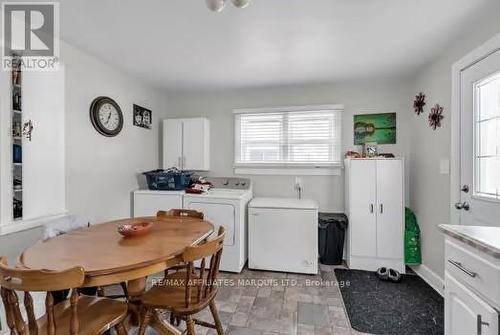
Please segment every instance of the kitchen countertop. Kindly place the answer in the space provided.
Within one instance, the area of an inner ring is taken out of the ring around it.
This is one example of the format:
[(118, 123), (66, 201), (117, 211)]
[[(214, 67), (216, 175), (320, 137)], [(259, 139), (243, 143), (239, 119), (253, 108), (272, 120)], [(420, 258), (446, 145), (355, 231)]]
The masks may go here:
[(444, 233), (486, 253), (496, 258), (500, 259), (500, 227), (474, 226), (448, 225), (443, 224), (438, 226)]

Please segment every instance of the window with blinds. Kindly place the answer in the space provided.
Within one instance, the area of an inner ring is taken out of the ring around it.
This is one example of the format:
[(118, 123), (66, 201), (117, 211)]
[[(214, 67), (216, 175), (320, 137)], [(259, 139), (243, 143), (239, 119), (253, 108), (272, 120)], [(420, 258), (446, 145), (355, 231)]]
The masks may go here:
[(317, 107), (297, 107), (281, 109), (275, 108), (263, 110), (235, 111), (235, 167), (244, 166), (287, 167), (291, 166), (304, 167), (320, 167), (341, 166), (341, 115), (342, 110), (338, 107), (319, 106)]

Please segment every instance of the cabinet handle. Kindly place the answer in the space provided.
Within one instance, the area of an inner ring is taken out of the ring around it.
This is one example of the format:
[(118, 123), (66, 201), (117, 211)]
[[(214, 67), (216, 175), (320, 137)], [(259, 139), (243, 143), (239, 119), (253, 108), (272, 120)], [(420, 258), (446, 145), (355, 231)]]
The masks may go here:
[(178, 165), (177, 163), (178, 167), (178, 168), (182, 168), (181, 165), (181, 158), (182, 157), (178, 156)]
[(184, 170), (186, 163), (186, 158), (184, 155), (182, 158), (182, 167)]
[(370, 204), (370, 213), (373, 213), (374, 211), (374, 205), (372, 204)]
[(485, 326), (489, 327), (489, 323), (482, 321), (482, 317), (481, 315), (477, 315), (477, 335), (481, 335), (482, 334), (482, 330), (483, 326)]
[(468, 275), (473, 278), (475, 278), (477, 275), (477, 273), (471, 271), (466, 268), (459, 262), (455, 261), (451, 259), (448, 259), (448, 262), (456, 267), (460, 270)]
[(380, 204), (380, 213), (382, 214), (384, 210), (383, 204)]

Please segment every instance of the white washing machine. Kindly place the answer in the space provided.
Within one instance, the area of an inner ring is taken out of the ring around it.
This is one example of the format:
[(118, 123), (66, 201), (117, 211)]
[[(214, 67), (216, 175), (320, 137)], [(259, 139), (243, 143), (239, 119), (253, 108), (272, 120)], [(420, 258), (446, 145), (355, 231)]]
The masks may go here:
[(318, 270), (318, 205), (314, 200), (286, 198), (254, 198), (249, 204), (249, 268), (264, 270), (313, 274), (317, 274)]
[(202, 194), (192, 194), (186, 193), (184, 196), (184, 208), (189, 209), (194, 209), (203, 212), (206, 220), (215, 225), (215, 232), (221, 224), (226, 230), (226, 236), (224, 242), (224, 248), (220, 266), (220, 270), (237, 273), (241, 272), (248, 258), (247, 237), (247, 206), (253, 195), (252, 187), (250, 179), (242, 178), (207, 178), (214, 186), (211, 190)]

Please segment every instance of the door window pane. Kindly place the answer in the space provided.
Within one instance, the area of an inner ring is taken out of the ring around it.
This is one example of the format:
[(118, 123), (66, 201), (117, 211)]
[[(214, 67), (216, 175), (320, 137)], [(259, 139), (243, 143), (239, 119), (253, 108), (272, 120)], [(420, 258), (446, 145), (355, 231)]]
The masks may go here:
[(490, 119), (485, 121), (479, 122), (478, 129), (479, 132), (478, 137), (479, 142), (478, 155), (481, 156), (492, 156), (497, 154), (498, 142), (499, 136), (497, 136), (499, 130), (500, 120), (498, 119)]
[(475, 96), (474, 112), (476, 125), (475, 127), (474, 146), (475, 150), (474, 169), (474, 192), (475, 196), (500, 200), (500, 73), (487, 78), (475, 84), (474, 92)]

